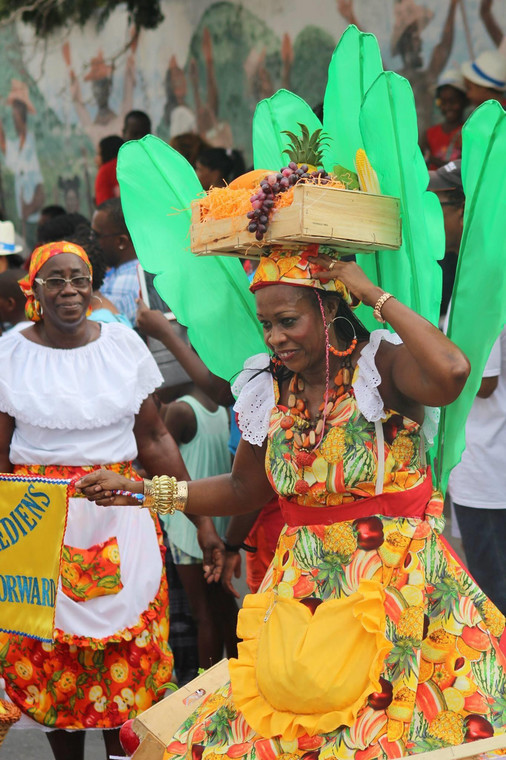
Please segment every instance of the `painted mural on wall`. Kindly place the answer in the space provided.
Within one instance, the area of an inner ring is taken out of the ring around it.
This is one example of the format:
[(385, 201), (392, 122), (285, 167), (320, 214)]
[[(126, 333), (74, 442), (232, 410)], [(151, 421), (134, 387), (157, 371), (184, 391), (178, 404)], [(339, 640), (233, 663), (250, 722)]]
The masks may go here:
[[(165, 140), (185, 132), (199, 132), (211, 145), (240, 148), (251, 162), (251, 120), (256, 102), (283, 87), (293, 90), (315, 107), (322, 101), (330, 57), (339, 37), (350, 22), (377, 35), (386, 67), (407, 76), (415, 92), (421, 130), (427, 127), (434, 115), (434, 88), (441, 73), (450, 66), (456, 66), (498, 43), (497, 28), (506, 31), (506, 0), (311, 0), (233, 0), (221, 3), (211, 0), (167, 0), (163, 5), (165, 19), (155, 31), (143, 31), (135, 38), (124, 13), (116, 11), (100, 31), (91, 24), (53, 36), (43, 42), (35, 40), (31, 28), (21, 24), (0, 27), (0, 206), (6, 216), (14, 220), (19, 232), (30, 239), (41, 207), (54, 202), (89, 216), (93, 209), (94, 156), (99, 139), (112, 134), (121, 134), (124, 116), (132, 108), (146, 111), (152, 119), (153, 131)], [(495, 35), (479, 14), (486, 5), (496, 24)]]

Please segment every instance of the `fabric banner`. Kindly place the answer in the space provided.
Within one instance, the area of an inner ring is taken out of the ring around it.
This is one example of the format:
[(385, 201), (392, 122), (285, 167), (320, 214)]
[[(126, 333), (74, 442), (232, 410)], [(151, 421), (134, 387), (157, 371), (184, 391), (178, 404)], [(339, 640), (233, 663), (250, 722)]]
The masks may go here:
[(67, 487), (70, 481), (1, 474), (0, 479), (0, 630), (10, 633), (18, 633), (42, 640), (51, 641), (53, 637), (56, 596), (59, 576), (62, 548), (66, 525), (68, 505)]

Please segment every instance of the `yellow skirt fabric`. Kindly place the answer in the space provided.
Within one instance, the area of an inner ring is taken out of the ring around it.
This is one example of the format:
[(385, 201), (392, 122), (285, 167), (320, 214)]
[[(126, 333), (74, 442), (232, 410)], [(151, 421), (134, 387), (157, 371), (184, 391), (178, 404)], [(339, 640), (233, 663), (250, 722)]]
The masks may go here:
[(243, 641), (239, 646), (239, 659), (230, 662), (232, 692), (235, 704), (251, 727), (265, 738), (281, 735), (290, 740), (306, 734), (310, 736), (330, 731), (337, 725), (351, 726), (369, 693), (380, 691), (379, 677), (391, 645), (385, 637), (384, 593), (379, 582), (363, 579), (355, 593), (345, 598), (324, 600), (314, 610), (297, 600), (275, 596), (273, 591), (247, 596), (239, 616), (238, 635)]

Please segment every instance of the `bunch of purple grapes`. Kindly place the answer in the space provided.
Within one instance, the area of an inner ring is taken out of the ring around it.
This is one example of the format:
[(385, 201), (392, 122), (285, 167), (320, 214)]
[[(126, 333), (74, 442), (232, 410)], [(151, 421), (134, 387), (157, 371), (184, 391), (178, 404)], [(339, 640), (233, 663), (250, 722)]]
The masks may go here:
[(314, 182), (320, 184), (327, 184), (330, 178), (326, 171), (320, 170), (310, 172), (307, 164), (299, 165), (293, 161), (278, 172), (267, 175), (260, 185), (260, 190), (250, 198), (253, 210), (247, 213), (247, 217), (250, 221), (248, 227), (248, 231), (255, 234), (256, 240), (261, 241), (267, 229), (268, 221), (275, 203), (275, 196), (284, 192), (299, 182)]

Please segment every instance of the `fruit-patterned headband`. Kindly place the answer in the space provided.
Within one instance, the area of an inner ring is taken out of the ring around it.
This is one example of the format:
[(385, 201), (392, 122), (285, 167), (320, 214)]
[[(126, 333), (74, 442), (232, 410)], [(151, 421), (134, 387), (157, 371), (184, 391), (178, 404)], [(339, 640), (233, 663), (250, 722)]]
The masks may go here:
[(318, 245), (313, 245), (303, 250), (285, 249), (273, 249), (270, 254), (262, 257), (256, 270), (250, 290), (253, 292), (268, 285), (281, 284), (310, 287), (338, 293), (349, 306), (357, 305), (353, 300), (347, 288), (341, 280), (335, 279), (321, 281), (318, 277), (318, 272), (329, 271), (308, 260), (309, 257), (316, 257), (318, 253)]

